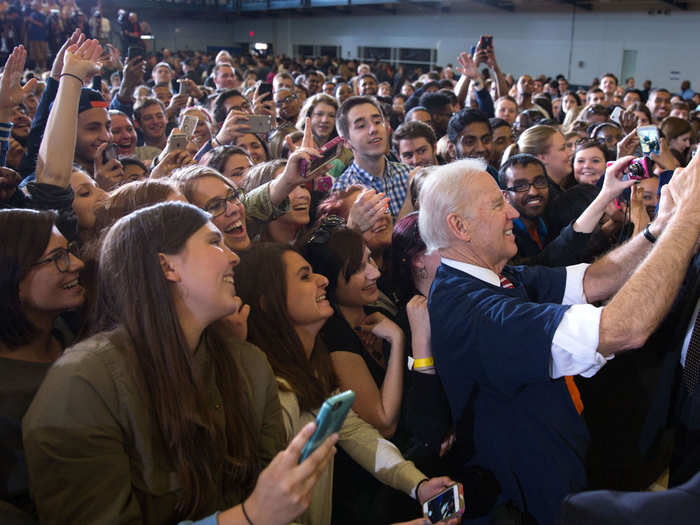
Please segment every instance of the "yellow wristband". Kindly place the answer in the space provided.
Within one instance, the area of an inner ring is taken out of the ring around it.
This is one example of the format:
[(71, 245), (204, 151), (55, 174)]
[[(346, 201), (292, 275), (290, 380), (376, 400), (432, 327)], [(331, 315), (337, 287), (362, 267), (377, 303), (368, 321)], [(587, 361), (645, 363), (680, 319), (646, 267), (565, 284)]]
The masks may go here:
[(428, 358), (416, 359), (413, 362), (413, 369), (434, 366), (434, 360), (433, 356)]

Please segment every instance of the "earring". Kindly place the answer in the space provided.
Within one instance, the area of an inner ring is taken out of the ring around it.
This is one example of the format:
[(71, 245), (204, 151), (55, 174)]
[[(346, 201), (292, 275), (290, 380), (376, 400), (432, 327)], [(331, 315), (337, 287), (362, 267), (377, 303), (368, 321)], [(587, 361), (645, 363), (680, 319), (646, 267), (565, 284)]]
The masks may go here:
[(423, 280), (427, 279), (428, 275), (427, 270), (424, 268), (418, 268), (416, 274), (417, 272), (417, 277), (422, 280)]

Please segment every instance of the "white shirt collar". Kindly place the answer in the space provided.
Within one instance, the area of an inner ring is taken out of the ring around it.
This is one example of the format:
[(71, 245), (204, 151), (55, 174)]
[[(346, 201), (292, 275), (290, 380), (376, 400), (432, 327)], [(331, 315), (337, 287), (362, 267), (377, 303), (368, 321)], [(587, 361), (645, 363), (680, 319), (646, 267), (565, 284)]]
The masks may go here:
[(501, 285), (499, 276), (491, 270), (486, 268), (442, 257), (441, 263), (463, 272), (494, 286), (500, 287)]

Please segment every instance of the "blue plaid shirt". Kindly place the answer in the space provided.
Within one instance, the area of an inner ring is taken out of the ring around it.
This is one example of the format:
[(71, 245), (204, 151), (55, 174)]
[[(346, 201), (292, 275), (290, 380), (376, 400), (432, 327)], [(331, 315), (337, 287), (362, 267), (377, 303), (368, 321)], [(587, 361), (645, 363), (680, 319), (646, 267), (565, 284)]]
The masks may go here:
[(408, 177), (411, 167), (400, 163), (392, 162), (385, 158), (385, 169), (384, 176), (379, 178), (375, 177), (358, 166), (355, 161), (335, 180), (332, 191), (337, 191), (342, 190), (354, 184), (358, 184), (376, 190), (378, 193), (383, 192), (389, 199), (389, 208), (394, 218), (397, 216), (406, 198), (408, 183)]

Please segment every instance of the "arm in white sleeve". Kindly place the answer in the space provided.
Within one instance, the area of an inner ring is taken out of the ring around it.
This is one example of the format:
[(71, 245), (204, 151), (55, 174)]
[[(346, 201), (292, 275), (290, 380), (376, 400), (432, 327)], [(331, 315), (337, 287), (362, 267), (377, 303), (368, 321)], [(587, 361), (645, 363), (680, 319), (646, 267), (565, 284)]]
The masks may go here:
[(583, 281), (586, 270), (591, 265), (584, 263), (579, 264), (566, 267), (566, 281), (564, 295), (562, 300), (562, 304), (567, 305), (584, 304), (588, 303), (583, 287)]
[(605, 357), (597, 351), (599, 340), (599, 331), (602, 308), (586, 304), (574, 304), (566, 311), (556, 330), (552, 341), (550, 369), (550, 375), (554, 379), (569, 375), (581, 375), (585, 377), (591, 377), (614, 356)]

